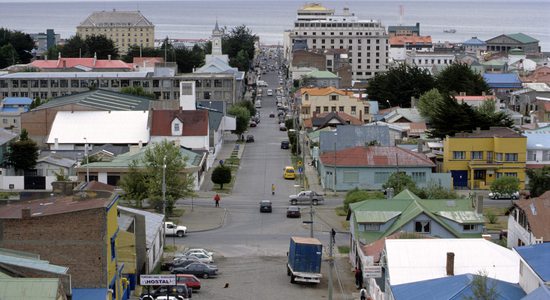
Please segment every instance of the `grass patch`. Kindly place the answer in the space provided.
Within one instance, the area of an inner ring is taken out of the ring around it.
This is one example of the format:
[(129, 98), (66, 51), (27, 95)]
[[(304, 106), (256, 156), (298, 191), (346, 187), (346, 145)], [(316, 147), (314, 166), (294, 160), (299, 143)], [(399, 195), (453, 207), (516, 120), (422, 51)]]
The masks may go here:
[(338, 246), (338, 252), (341, 254), (348, 254), (350, 251), (350, 247), (348, 246)]
[(508, 211), (508, 208), (492, 207), (484, 207), (483, 211), (486, 221), (485, 226), (488, 231), (499, 231), (507, 228), (507, 221), (508, 217), (504, 214)]
[(176, 252), (177, 248), (177, 247), (173, 245), (165, 244), (163, 249), (164, 249), (165, 252), (168, 253)]
[(341, 216), (347, 216), (347, 212), (345, 208), (342, 206), (338, 206), (340, 207), (336, 207), (335, 210), (336, 215)]
[(173, 208), (172, 213), (171, 212), (170, 218), (178, 218), (182, 216), (185, 212), (185, 209), (183, 208)]

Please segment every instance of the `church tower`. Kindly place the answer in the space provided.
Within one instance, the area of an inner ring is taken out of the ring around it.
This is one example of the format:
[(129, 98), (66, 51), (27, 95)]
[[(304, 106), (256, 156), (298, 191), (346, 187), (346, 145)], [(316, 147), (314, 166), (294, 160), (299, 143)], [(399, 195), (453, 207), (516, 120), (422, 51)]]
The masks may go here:
[(219, 28), (217, 20), (216, 21), (215, 27), (212, 33), (212, 54), (213, 56), (222, 55), (222, 39), (223, 33)]

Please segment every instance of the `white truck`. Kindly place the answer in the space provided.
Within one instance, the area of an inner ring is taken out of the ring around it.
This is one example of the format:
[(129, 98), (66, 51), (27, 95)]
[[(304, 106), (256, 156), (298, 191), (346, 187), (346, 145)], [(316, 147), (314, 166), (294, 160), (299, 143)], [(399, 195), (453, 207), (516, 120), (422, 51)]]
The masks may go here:
[(164, 225), (165, 235), (169, 236), (175, 236), (182, 237), (186, 235), (187, 233), (187, 226), (177, 225), (172, 222), (164, 222)]

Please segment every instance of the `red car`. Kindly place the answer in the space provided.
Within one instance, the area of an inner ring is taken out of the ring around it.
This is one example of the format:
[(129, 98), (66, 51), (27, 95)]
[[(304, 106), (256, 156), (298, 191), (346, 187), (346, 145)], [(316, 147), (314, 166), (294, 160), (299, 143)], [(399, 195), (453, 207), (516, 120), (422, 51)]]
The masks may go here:
[(176, 279), (177, 283), (184, 283), (190, 288), (194, 291), (196, 290), (200, 290), (201, 286), (201, 282), (200, 281), (195, 275), (187, 274), (176, 274)]

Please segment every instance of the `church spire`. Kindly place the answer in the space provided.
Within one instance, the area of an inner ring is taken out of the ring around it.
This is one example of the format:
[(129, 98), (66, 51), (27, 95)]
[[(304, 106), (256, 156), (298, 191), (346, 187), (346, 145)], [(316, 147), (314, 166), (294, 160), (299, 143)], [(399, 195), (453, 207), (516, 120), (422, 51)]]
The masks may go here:
[(215, 27), (212, 32), (212, 55), (222, 55), (222, 38), (223, 34), (221, 30), (219, 28), (218, 22), (216, 19)]

